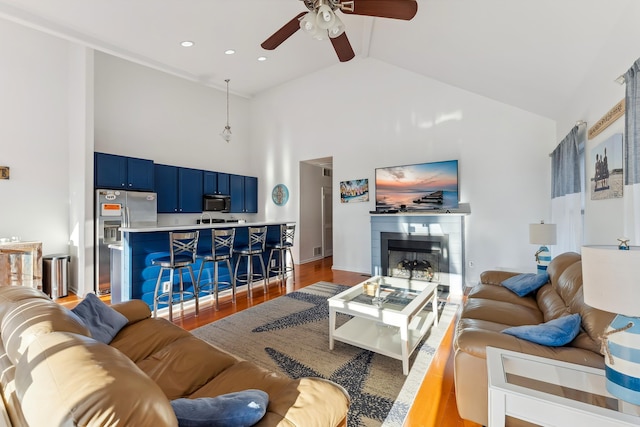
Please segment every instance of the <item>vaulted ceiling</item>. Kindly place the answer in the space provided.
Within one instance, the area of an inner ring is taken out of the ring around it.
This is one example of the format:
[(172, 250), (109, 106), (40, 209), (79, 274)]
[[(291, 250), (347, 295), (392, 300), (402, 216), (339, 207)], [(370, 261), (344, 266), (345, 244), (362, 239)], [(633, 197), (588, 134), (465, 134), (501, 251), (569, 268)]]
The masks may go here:
[[(640, 1), (629, 0), (418, 0), (418, 14), (410, 21), (340, 14), (356, 56), (352, 61), (340, 63), (329, 40), (318, 41), (299, 30), (274, 51), (263, 50), (259, 45), (294, 16), (306, 10), (303, 1), (297, 0), (0, 0), (0, 17), (118, 56), (224, 90), (224, 79), (229, 78), (232, 93), (248, 97), (327, 67), (350, 67), (352, 62), (370, 57), (478, 94), (554, 119), (558, 118), (586, 81), (596, 79), (612, 82), (640, 56), (640, 24)], [(185, 39), (196, 43), (190, 49), (179, 46)], [(226, 49), (235, 49), (235, 55), (225, 55)], [(266, 56), (267, 61), (257, 61), (259, 56)]]

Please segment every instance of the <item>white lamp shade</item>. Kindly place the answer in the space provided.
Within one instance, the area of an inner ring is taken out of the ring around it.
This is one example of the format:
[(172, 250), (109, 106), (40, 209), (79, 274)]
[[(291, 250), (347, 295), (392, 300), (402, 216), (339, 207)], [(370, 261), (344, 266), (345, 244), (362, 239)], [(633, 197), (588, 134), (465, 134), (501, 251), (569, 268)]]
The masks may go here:
[(530, 224), (529, 229), (530, 244), (551, 245), (556, 245), (556, 224), (547, 224), (541, 223), (539, 224)]
[(631, 317), (640, 317), (640, 285), (637, 281), (640, 277), (640, 247), (632, 247), (628, 250), (619, 250), (618, 246), (582, 246), (582, 255), (583, 289), (585, 303), (595, 308), (606, 311)]

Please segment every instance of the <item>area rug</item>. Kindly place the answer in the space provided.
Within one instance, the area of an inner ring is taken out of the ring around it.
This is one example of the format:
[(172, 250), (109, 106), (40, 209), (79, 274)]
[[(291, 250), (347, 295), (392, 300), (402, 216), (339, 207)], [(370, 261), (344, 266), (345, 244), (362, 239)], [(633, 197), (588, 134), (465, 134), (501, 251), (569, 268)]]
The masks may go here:
[[(416, 393), (428, 368), (434, 353), (455, 314), (456, 308), (454, 304), (442, 304), (439, 325), (430, 331), (411, 358), (409, 376), (402, 375), (402, 361), (391, 358), (336, 341), (333, 350), (329, 350), (328, 298), (341, 292), (348, 287), (326, 282), (319, 282), (303, 289), (261, 304), (192, 331), (194, 335), (239, 357), (293, 378), (309, 376), (326, 378), (342, 385), (352, 398), (348, 419), (348, 427), (401, 426)], [(337, 318), (338, 326), (349, 320), (348, 316), (339, 314)]]

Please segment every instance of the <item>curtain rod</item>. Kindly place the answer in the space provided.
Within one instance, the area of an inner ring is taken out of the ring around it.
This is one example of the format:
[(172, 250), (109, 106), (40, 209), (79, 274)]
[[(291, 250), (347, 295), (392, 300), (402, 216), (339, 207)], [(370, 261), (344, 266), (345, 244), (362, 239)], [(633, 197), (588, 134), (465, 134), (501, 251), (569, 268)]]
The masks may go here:
[[(587, 124), (587, 122), (583, 120), (577, 120), (574, 127), (586, 126)], [(549, 157), (552, 157), (553, 153), (553, 152), (548, 154)]]

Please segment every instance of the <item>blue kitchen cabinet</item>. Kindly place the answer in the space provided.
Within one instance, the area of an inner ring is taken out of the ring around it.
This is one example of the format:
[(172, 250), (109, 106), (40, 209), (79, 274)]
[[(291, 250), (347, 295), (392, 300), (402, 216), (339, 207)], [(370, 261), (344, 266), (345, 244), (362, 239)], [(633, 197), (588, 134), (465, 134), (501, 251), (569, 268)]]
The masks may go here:
[(179, 168), (178, 173), (179, 177), (178, 184), (178, 208), (180, 213), (202, 213), (203, 188), (203, 171), (201, 170), (186, 168)]
[(204, 171), (204, 183), (203, 194), (215, 194), (230, 195), (230, 189), (229, 174), (225, 173), (216, 172), (210, 171)]
[(155, 189), (157, 193), (158, 201), (158, 213), (198, 213), (202, 212), (203, 179), (203, 170), (184, 168), (168, 165), (163, 165), (155, 164)]
[(258, 213), (258, 181), (257, 177), (246, 176), (245, 179), (244, 197), (245, 211), (247, 213)]
[(115, 189), (149, 191), (154, 191), (154, 163), (152, 160), (128, 157), (103, 153), (94, 153), (95, 188)]
[(218, 194), (218, 172), (204, 171), (203, 176), (203, 194)]
[(231, 213), (258, 213), (257, 204), (257, 178), (237, 175), (230, 175)]
[(217, 187), (218, 193), (216, 194), (230, 195), (230, 174), (217, 172)]

